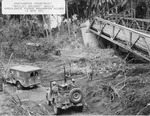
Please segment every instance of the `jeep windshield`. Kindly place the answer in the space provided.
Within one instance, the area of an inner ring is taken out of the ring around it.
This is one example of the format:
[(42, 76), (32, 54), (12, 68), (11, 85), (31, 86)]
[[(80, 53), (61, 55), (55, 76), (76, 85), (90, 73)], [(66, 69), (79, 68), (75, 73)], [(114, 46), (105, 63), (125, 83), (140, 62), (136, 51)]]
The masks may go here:
[[(54, 80), (50, 81), (50, 83), (55, 81), (56, 83), (60, 85), (65, 84), (65, 80), (64, 82), (64, 79), (60, 79), (58, 80)], [(72, 83), (72, 78), (67, 78), (67, 82), (66, 83), (69, 83), (67, 84)]]

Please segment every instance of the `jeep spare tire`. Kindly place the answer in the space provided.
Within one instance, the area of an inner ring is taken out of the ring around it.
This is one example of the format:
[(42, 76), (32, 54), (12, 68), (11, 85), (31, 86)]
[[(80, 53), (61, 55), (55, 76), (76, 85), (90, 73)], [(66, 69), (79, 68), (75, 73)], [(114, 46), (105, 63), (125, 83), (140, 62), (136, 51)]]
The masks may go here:
[(77, 103), (81, 102), (83, 98), (83, 94), (80, 88), (75, 88), (71, 90), (69, 94), (69, 99), (71, 102), (76, 104)]

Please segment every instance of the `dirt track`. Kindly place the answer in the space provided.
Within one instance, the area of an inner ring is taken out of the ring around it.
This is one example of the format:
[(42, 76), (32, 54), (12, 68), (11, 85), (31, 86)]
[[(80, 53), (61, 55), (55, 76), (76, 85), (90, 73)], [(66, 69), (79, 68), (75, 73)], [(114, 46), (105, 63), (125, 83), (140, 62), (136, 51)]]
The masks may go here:
[[(24, 105), (22, 106), (25, 107), (29, 107), (33, 110), (36, 105), (35, 104), (36, 103), (39, 104), (44, 105), (44, 109), (39, 109), (42, 111), (36, 114), (41, 114), (41, 112), (45, 112), (42, 114), (52, 114), (52, 109), (47, 107), (46, 101), (45, 94), (46, 96), (46, 91), (49, 86), (49, 81), (53, 79), (58, 79), (63, 78), (63, 66), (68, 63), (74, 60), (79, 60), (80, 58), (87, 57), (89, 54), (86, 52), (78, 51), (78, 50), (73, 53), (74, 52), (70, 51), (62, 50), (62, 56), (60, 57), (54, 57), (53, 61), (46, 63), (48, 62), (36, 62), (35, 64), (39, 65), (37, 66), (42, 66), (43, 70), (42, 79), (42, 86), (41, 84), (38, 88), (23, 90), (17, 90), (15, 86), (11, 85), (5, 85), (5, 91), (2, 97), (3, 97), (2, 106), (3, 111), (6, 111), (3, 113), (7, 113), (9, 114), (11, 110), (12, 112), (10, 113), (16, 114), (18, 113), (14, 113), (14, 108), (7, 107), (6, 108), (7, 104), (13, 104), (15, 108), (15, 104), (14, 104), (11, 102), (11, 98), (14, 97), (18, 102), (18, 96), (21, 101), (23, 105), (24, 104), (24, 102), (31, 101), (35, 103), (33, 104), (34, 103), (29, 103), (28, 105)], [(80, 81), (86, 78), (84, 74), (78, 75), (72, 78), (76, 78), (76, 84), (79, 84), (80, 86)], [(65, 115), (66, 113), (66, 112), (70, 114), (77, 114), (73, 111), (67, 110), (69, 111), (64, 112)], [(92, 113), (90, 111), (86, 111), (82, 113), (80, 114), (87, 114)], [(5, 102), (8, 98), (9, 100), (9, 102), (5, 103)], [(13, 65), (14, 64), (13, 60), (11, 65)], [(20, 102), (16, 103), (16, 104), (20, 104), (18, 103)], [(86, 108), (84, 109), (86, 110)]]
[[(67, 115), (65, 114), (74, 115), (103, 114), (107, 115), (122, 114), (122, 115), (127, 114), (137, 114), (149, 101), (148, 96), (150, 92), (148, 81), (149, 79), (149, 68), (143, 64), (133, 64), (126, 66), (118, 56), (114, 55), (114, 51), (110, 49), (101, 49), (99, 50), (86, 48), (82, 49), (78, 49), (73, 51), (68, 49), (64, 49), (61, 56), (54, 56), (50, 60), (44, 61), (40, 61), (33, 63), (26, 63), (36, 65), (42, 67), (42, 82), (40, 87), (28, 90), (18, 91), (17, 92), (16, 87), (8, 85), (5, 86), (5, 93), (0, 95), (1, 99), (1, 110), (3, 110), (3, 113), (9, 114), (20, 115), (49, 115), (53, 114), (52, 108), (47, 105), (45, 97), (46, 91), (49, 86), (49, 81), (53, 79), (63, 79), (63, 69), (64, 65), (66, 65), (71, 62), (73, 64), (71, 68), (73, 74), (72, 76), (75, 80), (77, 85), (80, 86), (83, 91), (84, 95), (84, 99), (86, 103), (83, 113), (78, 113), (70, 109), (66, 110), (61, 114)], [(94, 74), (92, 82), (88, 80), (86, 71), (89, 65), (93, 65), (95, 74)], [(104, 91), (104, 84), (106, 87), (112, 87), (125, 80), (127, 83), (122, 83), (113, 90), (116, 90), (114, 94), (111, 94), (109, 88), (108, 91)], [(126, 75), (128, 80), (126, 80), (123, 71), (125, 67), (131, 67)], [(12, 60), (12, 64), (18, 64), (17, 62)], [(16, 102), (13, 102), (12, 98), (13, 96)], [(65, 69), (69, 72), (69, 67)], [(130, 102), (130, 97), (133, 99)], [(130, 107), (135, 109), (133, 111)], [(121, 88), (120, 92), (118, 90)], [(18, 100), (17, 95), (19, 98)]]

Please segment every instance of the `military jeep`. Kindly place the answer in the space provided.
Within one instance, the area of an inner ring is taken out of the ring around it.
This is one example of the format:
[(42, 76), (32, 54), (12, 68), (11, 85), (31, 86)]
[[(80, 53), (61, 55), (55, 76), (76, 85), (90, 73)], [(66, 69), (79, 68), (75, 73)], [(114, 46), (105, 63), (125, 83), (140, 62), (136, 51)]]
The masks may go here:
[(62, 109), (65, 109), (63, 110), (70, 108), (70, 107), (74, 107), (77, 111), (82, 112), (84, 106), (83, 99), (83, 94), (80, 88), (76, 85), (75, 85), (74, 81), (75, 80), (70, 78), (66, 79), (66, 76), (64, 80), (56, 80), (50, 81), (50, 87), (47, 91), (46, 98), (49, 106), (50, 104), (53, 108), (53, 113), (57, 115), (60, 114)]
[(25, 65), (19, 65), (11, 67), (10, 68), (6, 77), (5, 78), (5, 83), (8, 84), (12, 84), (16, 85), (17, 89), (19, 90), (24, 88), (25, 87), (32, 87), (37, 85), (40, 84), (41, 80), (40, 76), (41, 74), (41, 68), (35, 66)]

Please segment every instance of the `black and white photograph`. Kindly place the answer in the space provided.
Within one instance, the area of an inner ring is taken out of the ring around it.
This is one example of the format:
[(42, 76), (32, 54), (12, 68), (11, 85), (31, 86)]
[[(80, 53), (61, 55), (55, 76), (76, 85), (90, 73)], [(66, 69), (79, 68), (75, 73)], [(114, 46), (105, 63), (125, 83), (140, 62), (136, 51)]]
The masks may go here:
[(111, 115), (150, 115), (150, 0), (0, 0), (0, 116), (42, 116), (69, 115), (84, 116), (100, 115), (104, 116)]

